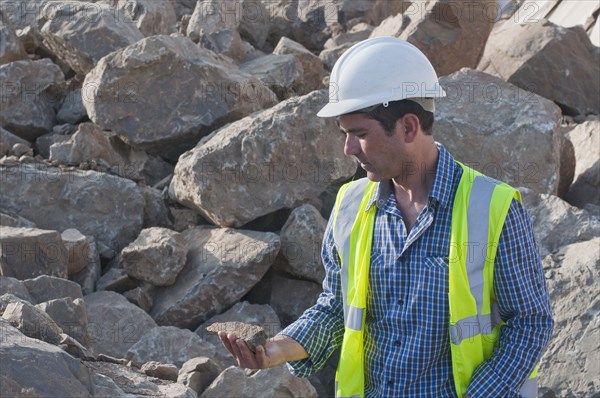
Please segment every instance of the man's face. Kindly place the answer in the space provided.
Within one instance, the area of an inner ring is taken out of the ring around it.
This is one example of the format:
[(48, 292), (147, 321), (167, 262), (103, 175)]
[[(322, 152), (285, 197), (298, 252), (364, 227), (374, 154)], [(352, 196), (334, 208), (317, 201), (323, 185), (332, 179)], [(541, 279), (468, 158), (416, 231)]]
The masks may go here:
[(404, 162), (410, 161), (403, 138), (403, 126), (399, 119), (392, 135), (387, 134), (378, 121), (369, 118), (363, 114), (351, 114), (339, 116), (339, 124), (340, 130), (346, 137), (344, 148), (344, 155), (357, 157), (361, 166), (367, 173), (367, 177), (372, 181), (380, 181), (402, 177), (402, 166)]

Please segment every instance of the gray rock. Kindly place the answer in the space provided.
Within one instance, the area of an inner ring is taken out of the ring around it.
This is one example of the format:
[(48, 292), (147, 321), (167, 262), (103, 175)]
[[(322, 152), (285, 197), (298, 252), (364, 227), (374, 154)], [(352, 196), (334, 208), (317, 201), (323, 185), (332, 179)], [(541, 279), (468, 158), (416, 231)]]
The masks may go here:
[(170, 34), (174, 32), (177, 19), (172, 1), (168, 0), (118, 0), (117, 9), (123, 17), (132, 20), (138, 28), (146, 37), (155, 35), (166, 34)]
[(171, 219), (171, 214), (161, 191), (152, 187), (146, 186), (139, 186), (144, 196), (146, 204), (144, 211), (144, 228), (159, 227), (174, 229), (174, 223)]
[(68, 253), (68, 257), (67, 270), (69, 275), (80, 272), (81, 271), (92, 263), (99, 260), (97, 252), (95, 248), (95, 243), (92, 237), (87, 237), (75, 229), (68, 229), (62, 232), (61, 237)]
[(191, 147), (201, 135), (231, 121), (274, 104), (275, 95), (257, 80), (242, 73), (230, 62), (208, 50), (198, 47), (188, 37), (152, 36), (106, 57), (85, 77), (83, 94), (84, 104), (91, 120), (106, 130), (111, 130), (124, 137), (129, 143), (151, 149), (165, 157), (175, 159), (183, 150)]
[(556, 196), (543, 194), (539, 195), (527, 190), (521, 190), (524, 204), (531, 218), (536, 240), (538, 244), (542, 258), (548, 254), (557, 251), (563, 246), (582, 241), (586, 241), (600, 235), (600, 219), (585, 210), (574, 207)]
[(77, 273), (69, 275), (69, 279), (79, 284), (84, 295), (90, 294), (96, 290), (96, 283), (100, 277), (101, 271), (101, 266), (99, 253), (98, 253), (95, 242), (90, 241), (88, 256), (90, 261), (86, 267)]
[[(396, 14), (388, 17), (384, 20), (376, 27), (372, 31), (369, 37), (373, 38), (374, 37), (390, 36), (391, 37), (399, 37), (406, 28), (411, 22), (411, 18), (407, 15), (401, 14)], [(325, 47), (328, 48), (335, 48), (333, 47)]]
[(241, 70), (255, 77), (272, 90), (277, 95), (278, 99), (283, 100), (301, 93), (303, 74), (303, 67), (299, 60), (292, 55), (288, 54), (270, 54), (263, 57), (260, 57), (244, 63), (240, 65)]
[(33, 338), (44, 341), (51, 344), (58, 344), (61, 340), (62, 329), (53, 321), (51, 317), (41, 310), (29, 303), (23, 301), (19, 302), (14, 302), (7, 305), (1, 317), (27, 336)]
[[(391, 15), (395, 15), (403, 12), (416, 13), (418, 8), (415, 3), (404, 1), (374, 0), (343, 0), (335, 3), (338, 9), (339, 18), (341, 23), (346, 22), (346, 26), (352, 20), (365, 21), (373, 26), (377, 26), (387, 17)], [(422, 3), (416, 3), (420, 5)]]
[(600, 113), (600, 103), (596, 100), (600, 95), (600, 53), (590, 41), (584, 29), (580, 26), (569, 28), (560, 27), (542, 19), (520, 24), (511, 19), (496, 24), (486, 45), (485, 51), (479, 64), (478, 69), (495, 75), (525, 90), (530, 91), (561, 104), (566, 114)]
[(0, 270), (2, 275), (16, 278), (21, 280), (35, 277), (39, 275), (52, 275), (66, 278), (67, 272), (68, 253), (57, 231), (27, 228), (2, 227), (2, 234), (0, 238)]
[(46, 275), (42, 275), (32, 279), (23, 280), (23, 285), (27, 288), (33, 300), (32, 304), (38, 304), (46, 301), (68, 297), (74, 300), (83, 298), (82, 292), (80, 287), (77, 283), (61, 278)]
[(186, 261), (187, 249), (184, 237), (180, 233), (164, 228), (155, 227), (142, 230), (136, 240), (131, 243), (121, 251), (122, 264), (124, 269), (130, 277), (143, 281), (148, 282), (155, 286), (167, 286), (171, 285), (175, 282), (178, 275), (185, 265)]
[(137, 286), (137, 282), (130, 278), (126, 271), (122, 268), (118, 267), (113, 267), (107, 271), (98, 279), (96, 283), (95, 290), (100, 291), (113, 291), (121, 293), (135, 288)]
[[(38, 165), (21, 165), (14, 167), (0, 167), (3, 188), (0, 192), (0, 202), (5, 210), (12, 211), (36, 223), (39, 228), (48, 228), (64, 230), (70, 228), (75, 228), (85, 235), (94, 236), (100, 252), (106, 247), (114, 251), (120, 250), (137, 236), (142, 226), (145, 203), (144, 198), (134, 182), (108, 174), (91, 171), (67, 170)], [(21, 199), (28, 197), (27, 202)]]
[[(250, 0), (243, 0), (238, 3), (238, 7), (241, 7), (241, 18), (239, 23), (238, 30), (242, 38), (247, 41), (255, 47), (262, 49), (265, 45), (266, 40), (268, 36), (270, 26), (269, 21), (270, 15), (268, 7), (260, 1)], [(225, 1), (221, 1), (221, 6), (226, 8), (231, 6)]]
[(2, 0), (2, 10), (4, 17), (8, 19), (15, 29), (22, 29), (31, 26), (35, 26), (37, 23), (37, 18), (43, 14), (43, 7), (48, 0), (24, 0), (20, 1)]
[[(560, 131), (561, 110), (550, 101), (505, 82), (491, 75), (470, 69), (463, 69), (439, 80), (447, 93), (447, 97), (436, 101), (436, 120), (433, 127), (433, 133), (455, 157), (465, 164), (491, 177), (508, 183), (514, 186), (525, 186), (539, 193), (555, 193), (559, 186), (560, 160), (560, 149), (562, 145), (562, 135)], [(415, 172), (427, 173), (427, 169)]]
[(328, 70), (332, 70), (335, 63), (343, 53), (353, 45), (353, 43), (346, 43), (335, 47), (322, 50), (319, 54), (319, 58)]
[(2, 343), (0, 347), (0, 356), (2, 360), (2, 381), (0, 385), (0, 395), (4, 397), (23, 396), (69, 397), (91, 397), (93, 389), (92, 372), (78, 359), (74, 358), (58, 347), (39, 340), (27, 337), (4, 321), (0, 320), (0, 326), (2, 330)]
[(46, 301), (36, 305), (36, 307), (48, 314), (52, 319), (62, 330), (65, 333), (77, 340), (80, 344), (87, 345), (89, 342), (87, 309), (82, 298), (73, 299), (69, 297), (62, 298)]
[[(239, 227), (259, 217), (283, 208), (292, 208), (312, 197), (317, 197), (333, 182), (346, 179), (353, 175), (356, 169), (356, 162), (342, 154), (343, 140), (332, 118), (318, 118), (314, 115), (328, 97), (324, 91), (315, 91), (305, 96), (292, 98), (266, 110), (229, 124), (200, 141), (196, 147), (181, 156), (176, 166), (169, 190), (170, 196), (186, 206), (196, 210), (205, 218), (218, 225)], [(223, 191), (222, 186), (229, 186)]]
[(4, 276), (0, 276), (0, 295), (11, 294), (15, 296), (28, 302), (33, 303), (34, 301), (30, 294), (23, 282), (15, 278)]
[(0, 212), (0, 226), (20, 228), (36, 228), (36, 225), (32, 222), (22, 217), (15, 214), (9, 214)]
[(540, 363), (539, 378), (540, 391), (547, 391), (547, 396), (592, 397), (600, 390), (600, 381), (596, 376), (600, 368), (600, 316), (597, 310), (600, 306), (600, 286), (598, 282), (600, 275), (600, 239), (597, 234), (593, 239), (564, 246), (555, 254), (548, 255), (544, 260), (544, 268), (553, 274), (547, 281), (552, 305), (555, 323), (553, 337)]
[(170, 214), (173, 219), (173, 228), (175, 231), (182, 232), (187, 229), (195, 227), (201, 224), (205, 224), (199, 214), (192, 209), (182, 208), (169, 207)]
[[(341, 32), (338, 34), (331, 37), (324, 45), (324, 49), (330, 49), (338, 47), (343, 45), (350, 44), (354, 44), (358, 42), (369, 38), (374, 29), (373, 26), (363, 22), (355, 25), (349, 30), (346, 32)], [(377, 29), (380, 30), (384, 24), (392, 18), (397, 18), (395, 17), (389, 17), (380, 25), (379, 25)], [(394, 36), (394, 34), (385, 34), (389, 36)], [(374, 36), (379, 36), (379, 34), (375, 34)]]
[(322, 290), (321, 285), (313, 282), (288, 278), (283, 274), (277, 273), (273, 273), (271, 280), (271, 290), (270, 305), (277, 314), (283, 326), (287, 326), (296, 320), (308, 308), (315, 304)]
[(27, 54), (23, 45), (16, 34), (12, 25), (7, 19), (5, 22), (4, 17), (0, 19), (0, 44), (0, 65), (20, 60), (27, 59)]
[(274, 265), (274, 269), (288, 273), (294, 276), (313, 281), (320, 284), (323, 280), (325, 275), (321, 259), (321, 246), (327, 223), (315, 207), (307, 204), (294, 209), (280, 232), (281, 244), (280, 257), (283, 257), (283, 261), (276, 261)]
[(223, 228), (197, 227), (183, 232), (189, 249), (187, 263), (174, 285), (155, 289), (151, 314), (158, 324), (190, 328), (194, 328), (206, 320), (234, 304), (260, 280), (272, 263), (279, 248), (279, 238), (276, 234)]
[(43, 13), (38, 19), (45, 45), (49, 47), (56, 56), (65, 62), (76, 72), (81, 75), (87, 74), (101, 58), (112, 52), (141, 40), (144, 36), (128, 18), (115, 18), (115, 10), (107, 4), (99, 3), (90, 3), (82, 1), (71, 1), (67, 3), (60, 1), (49, 1), (44, 5)]
[(194, 390), (199, 394), (203, 392), (221, 372), (220, 367), (211, 359), (207, 357), (197, 357), (189, 360), (182, 365), (178, 375), (177, 382), (182, 384)]
[(573, 143), (576, 161), (574, 181), (565, 197), (568, 202), (579, 207), (584, 207), (587, 203), (596, 204), (600, 203), (600, 120), (596, 119), (587, 121), (577, 126), (567, 134), (567, 138)]
[(2, 315), (9, 304), (14, 303), (31, 303), (11, 293), (3, 293), (1, 294), (0, 295), (0, 316)]
[(188, 24), (186, 34), (192, 41), (209, 50), (226, 55), (234, 60), (241, 61), (244, 57), (243, 43), (238, 29), (242, 16), (242, 8), (239, 3), (233, 4), (223, 0), (198, 1)]
[(35, 61), (26, 60), (13, 62), (0, 66), (0, 86), (4, 88), (2, 108), (0, 115), (0, 126), (21, 138), (32, 141), (51, 130), (56, 121), (55, 106), (62, 101), (62, 97), (58, 91), (60, 87), (64, 82), (64, 76), (60, 68), (49, 59), (43, 59)]
[(275, 396), (283, 398), (317, 398), (317, 392), (308, 380), (292, 376), (285, 365), (280, 365), (269, 369), (255, 370), (243, 369), (236, 367), (230, 367), (223, 371), (204, 392), (199, 396), (202, 398), (211, 398), (234, 397), (249, 396), (253, 397), (266, 396)]
[(82, 97), (82, 91), (80, 88), (69, 92), (65, 97), (59, 110), (56, 116), (58, 122), (61, 123), (77, 124), (84, 120), (87, 116)]
[(234, 321), (235, 322), (214, 323), (205, 328), (207, 332), (216, 335), (220, 332), (224, 332), (230, 334), (234, 334), (239, 338), (245, 341), (251, 351), (256, 352), (256, 348), (259, 346), (264, 346), (267, 340), (267, 336), (264, 330), (261, 326)]
[(37, 153), (43, 157), (43, 158), (48, 159), (50, 155), (50, 146), (57, 143), (69, 140), (70, 138), (68, 134), (63, 134), (49, 133), (38, 137), (35, 141), (34, 147)]
[(253, 304), (246, 301), (236, 303), (233, 307), (224, 312), (211, 318), (197, 328), (195, 332), (208, 342), (212, 343), (216, 348), (215, 355), (211, 357), (222, 369), (236, 364), (235, 360), (222, 344), (218, 336), (207, 333), (206, 328), (209, 325), (220, 322), (227, 322), (238, 321), (261, 326), (268, 337), (275, 336), (281, 329), (281, 325), (279, 319), (274, 311), (269, 305)]
[(165, 380), (177, 381), (178, 377), (178, 369), (175, 365), (169, 364), (163, 364), (155, 361), (151, 361), (144, 364), (141, 369), (146, 375), (159, 378)]
[(149, 284), (142, 284), (142, 286), (139, 286), (125, 292), (123, 294), (128, 300), (142, 309), (148, 313), (153, 305), (151, 293), (153, 286)]
[(283, 55), (284, 54), (290, 54), (297, 58), (301, 63), (303, 72), (303, 76), (300, 87), (298, 87), (298, 95), (304, 95), (312, 91), (323, 88), (323, 79), (325, 72), (323, 64), (319, 58), (299, 43), (296, 42), (286, 37), (282, 37), (273, 51), (273, 54)]
[(154, 320), (144, 311), (130, 302), (120, 294), (112, 292), (96, 292), (88, 295), (84, 298), (88, 311), (88, 329), (91, 340), (90, 347), (96, 352), (119, 358), (124, 357), (128, 349), (132, 346), (151, 328), (156, 326)]
[(215, 351), (215, 347), (211, 344), (202, 340), (200, 336), (186, 329), (181, 329), (171, 326), (162, 326), (148, 329), (133, 346), (131, 346), (127, 352), (127, 359), (142, 364), (150, 361), (154, 361), (166, 364), (172, 364), (180, 368), (187, 361), (195, 357), (202, 356), (211, 357)]
[(12, 151), (11, 151), (15, 144), (21, 144), (26, 145), (30, 147), (32, 145), (27, 141), (19, 137), (0, 127), (0, 157), (5, 155), (12, 154)]

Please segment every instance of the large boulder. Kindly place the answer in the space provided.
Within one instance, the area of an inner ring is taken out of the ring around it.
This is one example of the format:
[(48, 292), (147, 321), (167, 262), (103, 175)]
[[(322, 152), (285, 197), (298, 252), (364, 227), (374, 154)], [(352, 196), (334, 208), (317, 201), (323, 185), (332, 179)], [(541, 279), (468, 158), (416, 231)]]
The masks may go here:
[(0, 276), (0, 296), (6, 294), (10, 294), (16, 297), (31, 303), (35, 302), (29, 293), (27, 288), (22, 281), (15, 278), (4, 276)]
[[(474, 2), (469, 0), (448, 1), (444, 0), (429, 0), (414, 2), (399, 16), (390, 16), (397, 26), (394, 32), (390, 32), (391, 26), (387, 26), (385, 32), (376, 29), (370, 37), (375, 37), (387, 33), (391, 33), (395, 36), (407, 41), (419, 48), (428, 57), (440, 77), (455, 72), (464, 67), (471, 68), (476, 68), (484, 49), (488, 37), (494, 25), (497, 7), (497, 0), (487, 0)], [(385, 20), (382, 24), (388, 25)]]
[(112, 52), (141, 40), (144, 36), (129, 18), (123, 18), (124, 14), (116, 13), (113, 7), (107, 4), (81, 1), (48, 1), (45, 5), (41, 14), (38, 18), (38, 22), (41, 26), (40, 30), (44, 40), (44, 44), (59, 58), (66, 63), (78, 74), (84, 75), (90, 71), (101, 58)]
[[(86, 75), (83, 87), (84, 105), (90, 118), (103, 129), (111, 130), (124, 137), (128, 143), (154, 150), (163, 156), (175, 159), (180, 153), (194, 145), (200, 136), (223, 124), (274, 104), (275, 95), (259, 81), (243, 73), (232, 63), (210, 51), (199, 47), (187, 37), (152, 36), (104, 57), (92, 71)], [(164, 147), (169, 142), (169, 148)]]
[(456, 159), (491, 177), (504, 181), (514, 186), (524, 186), (532, 189), (539, 193), (556, 193), (559, 185), (560, 173), (560, 152), (563, 137), (560, 131), (561, 112), (559, 108), (552, 102), (486, 73), (469, 69), (463, 69), (457, 72), (441, 78), (440, 83), (447, 93), (447, 97), (436, 100), (436, 120), (433, 127), (434, 136), (453, 154)]
[(279, 249), (279, 238), (276, 234), (223, 228), (197, 227), (183, 232), (189, 249), (186, 265), (179, 275), (175, 284), (167, 287), (157, 288), (154, 293), (154, 305), (150, 313), (159, 325), (170, 325), (186, 328), (195, 328), (202, 322), (230, 307), (252, 288), (263, 276), (271, 265)]
[(174, 33), (177, 20), (172, 0), (118, 0), (117, 8), (124, 17), (134, 21), (138, 29), (146, 36), (149, 36)]
[(145, 151), (131, 147), (114, 134), (106, 134), (95, 123), (82, 123), (77, 126), (77, 131), (66, 140), (53, 143), (49, 149), (49, 159), (68, 165), (77, 165), (89, 161), (102, 162), (115, 174), (119, 176), (152, 185), (172, 173), (173, 167), (158, 157), (148, 155)]
[(556, 196), (545, 194), (539, 195), (529, 190), (521, 189), (524, 204), (531, 218), (535, 235), (542, 257), (558, 250), (562, 247), (577, 242), (586, 241), (600, 235), (600, 219), (587, 211), (573, 206)]
[(281, 55), (288, 54), (292, 55), (297, 58), (302, 66), (303, 74), (301, 85), (298, 89), (298, 94), (301, 95), (307, 94), (312, 91), (323, 88), (323, 79), (325, 72), (322, 61), (315, 55), (299, 43), (296, 42), (286, 37), (282, 37), (273, 51), (273, 54)]
[(219, 375), (213, 382), (199, 397), (204, 398), (241, 397), (243, 396), (254, 397), (265, 396), (263, 397), (300, 398), (316, 398), (317, 394), (315, 389), (307, 379), (300, 378), (292, 376), (285, 365), (280, 365), (272, 368), (259, 370), (242, 369), (234, 366), (228, 368)]
[(221, 370), (217, 364), (211, 359), (207, 357), (197, 357), (189, 360), (183, 364), (179, 372), (177, 380), (180, 383), (192, 389), (198, 393), (202, 393), (212, 382), (220, 374)]
[(283, 208), (293, 208), (311, 198), (317, 197), (333, 182), (349, 178), (356, 172), (356, 164), (354, 160), (343, 155), (343, 141), (333, 118), (318, 118), (314, 116), (328, 98), (324, 91), (315, 91), (305, 96), (292, 98), (264, 111), (252, 115), (223, 127), (199, 142), (196, 147), (181, 156), (176, 166), (169, 190), (170, 196), (186, 206), (197, 210), (203, 217), (220, 226), (241, 226), (259, 217)]
[(574, 181), (565, 197), (568, 202), (579, 207), (583, 207), (588, 203), (599, 205), (600, 199), (600, 119), (596, 118), (585, 122), (577, 126), (567, 134), (567, 138), (573, 143), (576, 161)]
[(215, 354), (211, 357), (220, 367), (225, 368), (236, 364), (235, 360), (229, 352), (222, 344), (218, 336), (207, 332), (206, 328), (214, 323), (235, 322), (242, 322), (248, 324), (258, 325), (263, 328), (268, 337), (274, 337), (281, 329), (280, 320), (275, 312), (269, 305), (259, 304), (252, 304), (246, 301), (242, 301), (237, 303), (228, 310), (211, 318), (197, 328), (195, 332), (208, 342), (212, 344), (216, 347)]
[(69, 275), (78, 273), (88, 267), (92, 267), (95, 262), (99, 262), (99, 258), (93, 237), (89, 237), (82, 234), (77, 229), (67, 229), (61, 233), (61, 238), (67, 250), (68, 255), (67, 270)]
[(3, 320), (0, 320), (0, 325), (2, 332), (2, 343), (0, 347), (0, 356), (2, 360), (2, 370), (0, 374), (0, 395), (4, 397), (14, 397), (19, 396), (32, 397), (36, 396), (57, 397), (90, 397), (94, 391), (92, 374), (84, 364), (78, 359), (74, 358), (58, 347), (39, 340), (27, 337)]
[(14, 153), (13, 149), (17, 144), (21, 144), (26, 146), (31, 147), (31, 143), (13, 134), (4, 128), (0, 127), (0, 157), (3, 157), (5, 155), (9, 155)]
[(12, 167), (0, 166), (0, 173), (2, 180), (2, 188), (0, 192), (0, 208), (17, 213), (36, 223), (39, 228), (57, 229), (64, 230), (70, 228), (75, 228), (84, 234), (94, 236), (99, 247), (100, 254), (106, 251), (118, 252), (138, 235), (142, 227), (145, 203), (143, 195), (133, 181), (104, 173), (54, 168), (41, 165), (28, 165), (24, 164)]
[(12, 25), (7, 18), (0, 16), (0, 44), (0, 65), (20, 60), (27, 59), (27, 54), (23, 45), (16, 34)]
[(82, 298), (73, 299), (68, 297), (58, 299), (50, 300), (37, 304), (37, 308), (49, 315), (52, 320), (61, 328), (63, 332), (74, 338), (83, 345), (89, 344), (87, 308)]
[(180, 233), (164, 228), (154, 227), (142, 230), (136, 240), (131, 243), (121, 251), (122, 264), (124, 269), (130, 277), (143, 281), (148, 282), (155, 286), (165, 286), (172, 285), (186, 262), (187, 249), (184, 237)]
[(51, 275), (66, 278), (67, 274), (68, 253), (63, 243), (59, 232), (47, 230), (30, 228), (24, 228), (2, 227), (2, 233), (0, 237), (0, 273), (5, 276), (12, 277), (23, 280), (41, 275)]
[(83, 298), (82, 290), (78, 284), (69, 280), (57, 277), (46, 275), (42, 275), (35, 278), (24, 280), (22, 283), (27, 289), (32, 299), (31, 303), (37, 304), (51, 300), (65, 298), (70, 298), (74, 300)]
[(203, 340), (201, 337), (187, 329), (181, 329), (171, 326), (161, 326), (152, 328), (146, 331), (134, 345), (130, 347), (127, 353), (127, 359), (131, 360), (135, 363), (142, 364), (150, 361), (154, 361), (166, 364), (173, 364), (179, 368), (190, 359), (201, 356), (210, 357), (214, 355), (215, 349), (214, 345)]
[(600, 381), (597, 376), (600, 371), (600, 316), (597, 311), (600, 306), (600, 271), (600, 233), (595, 238), (587, 241), (575, 243), (562, 247), (557, 253), (547, 256), (543, 262), (546, 272), (555, 321), (553, 337), (541, 361), (539, 382), (543, 396), (594, 397), (600, 390)]
[(124, 357), (129, 349), (151, 328), (156, 326), (154, 320), (144, 311), (130, 302), (124, 297), (118, 293), (103, 291), (87, 295), (84, 299), (88, 312), (88, 329), (90, 337), (90, 347), (97, 353), (119, 358)]
[(521, 24), (509, 19), (495, 25), (487, 43), (483, 56), (479, 64), (478, 69), (497, 76), (525, 90), (533, 92), (560, 104), (564, 112), (571, 114), (600, 113), (600, 52), (591, 42), (584, 29), (580, 26), (566, 28), (555, 25), (545, 20), (536, 20)]
[(270, 281), (271, 289), (269, 302), (274, 311), (276, 312), (284, 327), (290, 324), (300, 317), (304, 311), (315, 304), (322, 291), (321, 285), (310, 281), (301, 280), (290, 278), (284, 274), (273, 272), (270, 276)]
[(62, 329), (53, 321), (51, 317), (42, 310), (29, 303), (21, 301), (9, 303), (3, 311), (2, 318), (18, 329), (24, 334), (29, 337), (45, 341), (51, 344), (58, 344), (61, 340)]
[(301, 93), (303, 77), (303, 66), (297, 58), (290, 54), (270, 54), (265, 56), (256, 58), (240, 65), (241, 70), (257, 78), (274, 92), (281, 101), (290, 97)]
[(43, 59), (35, 61), (26, 60), (13, 62), (0, 66), (0, 87), (2, 87), (2, 111), (0, 115), (0, 126), (21, 138), (32, 141), (51, 130), (56, 121), (55, 105), (59, 104), (62, 99), (59, 93), (60, 88), (64, 83), (64, 76), (60, 68), (49, 59)]

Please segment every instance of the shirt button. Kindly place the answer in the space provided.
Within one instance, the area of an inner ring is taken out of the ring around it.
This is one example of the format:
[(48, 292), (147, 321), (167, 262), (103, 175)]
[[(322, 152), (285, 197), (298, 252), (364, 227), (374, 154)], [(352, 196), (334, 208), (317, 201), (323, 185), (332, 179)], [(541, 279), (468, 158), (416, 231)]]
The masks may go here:
[(394, 381), (392, 380), (388, 380), (388, 384), (389, 386), (393, 386), (394, 385)]
[(400, 346), (401, 343), (400, 340), (395, 340), (394, 343), (395, 346)]
[(402, 299), (398, 299), (397, 303), (399, 304), (397, 305), (402, 305), (403, 301)]

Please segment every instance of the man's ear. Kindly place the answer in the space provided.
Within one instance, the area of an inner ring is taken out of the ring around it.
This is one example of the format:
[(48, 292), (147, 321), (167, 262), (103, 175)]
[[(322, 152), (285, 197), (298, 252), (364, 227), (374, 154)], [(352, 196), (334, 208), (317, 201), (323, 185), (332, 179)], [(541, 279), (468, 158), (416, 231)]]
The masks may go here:
[(420, 129), (420, 122), (418, 118), (415, 114), (411, 113), (407, 113), (401, 118), (396, 122), (396, 133), (402, 133), (406, 143), (412, 143), (416, 138)]

